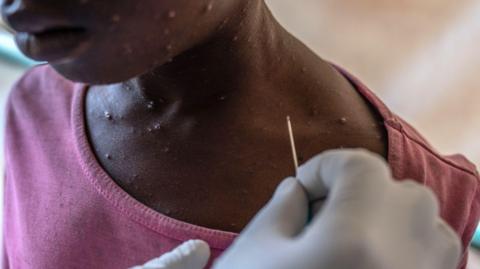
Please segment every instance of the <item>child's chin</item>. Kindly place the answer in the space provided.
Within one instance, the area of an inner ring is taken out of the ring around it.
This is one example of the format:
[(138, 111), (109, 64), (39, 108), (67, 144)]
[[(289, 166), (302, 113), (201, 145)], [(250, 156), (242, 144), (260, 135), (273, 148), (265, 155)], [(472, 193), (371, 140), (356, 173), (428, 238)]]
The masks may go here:
[[(138, 76), (148, 73), (156, 67), (171, 63), (172, 59), (168, 54), (142, 57), (114, 57), (115, 53), (110, 53), (113, 55), (108, 55), (108, 52), (94, 54), (90, 52), (72, 58), (68, 58), (58, 61), (48, 62), (59, 74), (72, 81), (93, 85), (112, 84), (124, 82)], [(97, 56), (102, 55), (102, 57)]]
[(77, 61), (66, 61), (58, 63), (49, 63), (59, 74), (71, 81), (93, 85), (112, 84), (126, 81), (145, 72), (142, 70), (135, 70), (122, 66), (121, 64), (113, 66), (93, 64), (80, 63)]

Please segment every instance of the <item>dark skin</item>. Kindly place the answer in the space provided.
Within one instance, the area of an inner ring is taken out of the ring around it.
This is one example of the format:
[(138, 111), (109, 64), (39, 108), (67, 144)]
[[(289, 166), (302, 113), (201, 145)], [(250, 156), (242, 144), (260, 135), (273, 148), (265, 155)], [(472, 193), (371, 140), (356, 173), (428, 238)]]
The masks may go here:
[[(208, 1), (172, 0), (168, 1), (146, 0), (138, 4), (128, 0), (108, 1), (76, 2), (75, 23), (86, 28), (90, 38), (76, 50), (65, 56), (50, 60), (51, 65), (60, 73), (70, 79), (91, 84), (86, 99), (86, 119), (91, 145), (101, 165), (124, 190), (149, 207), (177, 219), (210, 228), (239, 232), (267, 201), (280, 181), (294, 172), (285, 118), (289, 114), (293, 122), (297, 149), (302, 161), (328, 149), (347, 147), (363, 147), (386, 157), (387, 151), (386, 134), (379, 117), (346, 79), (287, 32), (277, 23), (261, 0), (226, 0)], [(65, 1), (24, 1), (25, 3), (36, 2), (40, 6), (61, 12), (66, 10)], [(32, 57), (40, 55), (31, 46), (23, 51)]]

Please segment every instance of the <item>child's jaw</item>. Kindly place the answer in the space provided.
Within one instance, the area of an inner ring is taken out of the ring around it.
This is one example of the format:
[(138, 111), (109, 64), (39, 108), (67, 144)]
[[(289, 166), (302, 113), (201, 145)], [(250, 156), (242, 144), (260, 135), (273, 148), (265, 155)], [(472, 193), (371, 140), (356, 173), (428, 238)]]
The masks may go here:
[[(261, 3), (261, 0), (231, 0), (227, 1), (215, 0), (167, 0), (163, 1), (153, 0), (136, 1), (124, 0), (90, 1), (80, 0), (74, 1), (52, 0), (48, 1), (36, 0), (3, 1), (2, 12), (5, 18), (17, 32), (21, 32), (17, 39), (21, 48), (29, 57), (42, 61), (49, 61), (59, 73), (71, 80), (92, 84), (108, 84), (124, 81), (149, 71), (155, 66), (162, 65), (174, 57), (202, 43), (219, 32), (221, 28), (236, 21), (236, 17), (244, 17), (249, 9), (244, 7), (253, 3)], [(33, 34), (38, 31), (27, 31), (31, 35), (26, 35), (21, 25), (26, 23), (36, 26), (50, 29), (48, 21), (39, 17), (51, 18), (61, 18), (62, 23), (54, 25), (55, 27), (68, 25), (83, 29), (88, 35), (88, 40), (80, 38), (80, 35), (64, 35), (57, 38), (42, 38)], [(77, 47), (73, 44), (82, 43)]]

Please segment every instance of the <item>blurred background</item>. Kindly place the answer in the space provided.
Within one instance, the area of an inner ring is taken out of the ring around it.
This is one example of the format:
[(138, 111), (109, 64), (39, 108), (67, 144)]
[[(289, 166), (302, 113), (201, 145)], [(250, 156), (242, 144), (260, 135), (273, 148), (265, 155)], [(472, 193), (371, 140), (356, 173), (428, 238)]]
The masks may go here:
[[(307, 44), (322, 57), (341, 65), (357, 75), (395, 111), (416, 127), (441, 152), (447, 154), (461, 152), (476, 164), (480, 164), (480, 113), (480, 55), (477, 51), (480, 43), (480, 0), (294, 0), (268, 0), (269, 4), (283, 25)], [(11, 85), (31, 63), (19, 57), (8, 34), (0, 31), (0, 115), (2, 127), (4, 122), (4, 103)], [(472, 250), (470, 269), (480, 269), (480, 257)], [(0, 168), (4, 165), (0, 159)]]

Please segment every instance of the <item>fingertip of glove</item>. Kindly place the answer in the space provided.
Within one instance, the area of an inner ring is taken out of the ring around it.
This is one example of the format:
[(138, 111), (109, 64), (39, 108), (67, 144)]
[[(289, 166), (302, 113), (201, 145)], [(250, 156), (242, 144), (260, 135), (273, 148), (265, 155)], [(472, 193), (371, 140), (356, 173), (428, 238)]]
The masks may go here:
[(274, 196), (277, 196), (285, 193), (289, 193), (295, 191), (295, 189), (301, 187), (299, 180), (293, 177), (289, 177), (285, 179), (278, 185), (278, 186), (275, 192)]
[(190, 240), (180, 245), (179, 250), (184, 256), (188, 256), (193, 254), (193, 253), (197, 254), (201, 256), (209, 256), (210, 254), (210, 248), (208, 244), (205, 241), (201, 240)]

